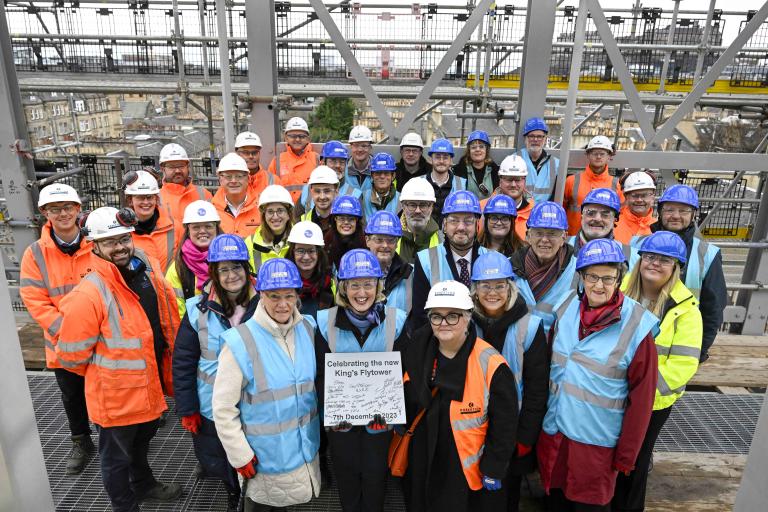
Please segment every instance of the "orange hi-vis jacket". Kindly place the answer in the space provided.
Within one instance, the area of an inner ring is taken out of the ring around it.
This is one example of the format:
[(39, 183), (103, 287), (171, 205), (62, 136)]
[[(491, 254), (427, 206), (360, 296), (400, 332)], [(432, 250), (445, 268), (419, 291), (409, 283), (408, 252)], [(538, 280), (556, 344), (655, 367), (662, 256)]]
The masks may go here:
[(279, 166), (275, 158), (271, 161), (269, 168), (269, 172), (280, 178), (284, 187), (290, 192), (294, 203), (300, 199), (302, 188), (308, 181), (311, 173), (319, 164), (319, 155), (313, 151), (312, 144), (308, 144), (305, 148), (301, 155), (296, 155), (290, 146), (286, 146), (286, 150), (279, 154)]
[(82, 238), (79, 249), (72, 255), (65, 254), (57, 246), (52, 237), (50, 221), (42, 229), (41, 238), (27, 248), (22, 257), (20, 273), (20, 295), (31, 316), (44, 329), (46, 366), (51, 369), (62, 368), (55, 351), (55, 346), (58, 339), (62, 321), (60, 306), (62, 299), (81, 281), (84, 276), (93, 270), (93, 259), (100, 259), (92, 253), (92, 244)]
[(658, 219), (653, 214), (653, 208), (650, 209), (647, 215), (640, 217), (631, 212), (629, 206), (623, 206), (620, 211), (619, 219), (613, 231), (615, 240), (628, 246), (633, 236), (642, 236), (651, 234), (650, 226)]
[(161, 204), (168, 207), (172, 218), (178, 222), (182, 222), (185, 209), (188, 205), (194, 201), (199, 200), (211, 201), (213, 195), (206, 189), (203, 186), (190, 183), (184, 186), (173, 183), (164, 183), (160, 191)]
[(598, 188), (608, 188), (614, 190), (619, 196), (620, 202), (623, 203), (624, 199), (623, 193), (619, 190), (618, 185), (619, 178), (610, 175), (606, 164), (605, 171), (599, 175), (594, 173), (589, 166), (579, 173), (567, 177), (565, 185), (563, 206), (566, 211), (568, 222), (568, 235), (577, 235), (581, 227), (581, 206), (584, 199), (591, 190)]
[(181, 222), (173, 218), (168, 207), (163, 205), (158, 205), (159, 216), (155, 228), (151, 233), (144, 235), (133, 232), (133, 240), (134, 246), (141, 249), (160, 263), (160, 268), (164, 274), (172, 262), (174, 258), (183, 234), (183, 228)]
[(231, 213), (227, 207), (226, 197), (224, 188), (220, 186), (213, 198), (212, 203), (218, 212), (221, 219), (220, 226), (224, 233), (236, 234), (242, 238), (246, 238), (255, 232), (259, 227), (261, 223), (261, 219), (258, 204), (258, 198), (248, 193), (246, 197), (245, 203), (240, 209), (236, 217)]
[(63, 367), (85, 377), (85, 389), (86, 403), (90, 419), (102, 428), (137, 424), (157, 419), (167, 408), (163, 393), (172, 395), (172, 353), (179, 320), (173, 289), (159, 270), (157, 261), (137, 249), (134, 254), (147, 265), (147, 274), (156, 291), (162, 330), (167, 344), (162, 361), (163, 374), (161, 383), (156, 360), (152, 327), (136, 295), (128, 286), (116, 266), (99, 258), (94, 269), (62, 302), (61, 309), (64, 318), (56, 350)]
[(257, 204), (261, 193), (267, 186), (275, 184), (278, 185), (282, 185), (282, 180), (278, 177), (260, 167), (259, 171), (249, 176), (248, 192), (247, 193), (249, 197), (255, 197)]

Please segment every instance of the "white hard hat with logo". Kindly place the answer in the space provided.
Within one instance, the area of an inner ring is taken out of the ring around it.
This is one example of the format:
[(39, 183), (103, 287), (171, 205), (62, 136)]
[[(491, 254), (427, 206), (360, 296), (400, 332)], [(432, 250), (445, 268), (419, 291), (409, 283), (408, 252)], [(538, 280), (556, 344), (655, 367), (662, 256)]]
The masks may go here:
[(624, 193), (636, 190), (651, 189), (655, 190), (656, 186), (652, 178), (648, 173), (640, 171), (641, 172), (635, 172), (628, 175), (623, 184), (622, 189)]
[(312, 171), (307, 185), (320, 184), (328, 184), (337, 185), (339, 182), (336, 172), (328, 166), (320, 165)]
[(288, 242), (293, 243), (324, 246), (324, 239), (320, 226), (313, 222), (309, 221), (300, 221), (293, 226), (288, 237)]
[(248, 173), (249, 171), (246, 161), (241, 156), (234, 153), (228, 153), (221, 158), (216, 170), (217, 173), (228, 171), (239, 171)]
[(262, 147), (262, 143), (259, 136), (252, 132), (242, 132), (237, 135), (235, 143), (235, 148), (237, 149), (243, 147), (253, 146), (261, 148)]
[(418, 133), (410, 132), (404, 135), (400, 143), (399, 147), (409, 146), (423, 148), (424, 145), (421, 137)]
[(197, 200), (192, 202), (185, 208), (183, 218), (182, 224), (187, 225), (185, 224), (208, 222), (220, 222), (221, 220), (216, 208), (209, 202), (202, 200)]
[(161, 149), (160, 156), (160, 164), (170, 161), (185, 161), (190, 162), (186, 150), (180, 145), (175, 143), (171, 143), (166, 145)]
[(593, 149), (604, 149), (612, 153), (614, 152), (614, 148), (612, 143), (608, 137), (602, 135), (598, 135), (591, 139), (587, 146), (586, 151), (589, 151)]
[(74, 202), (81, 205), (81, 201), (76, 190), (72, 187), (68, 185), (60, 183), (55, 183), (45, 187), (40, 191), (38, 201), (38, 207), (42, 207), (49, 203), (60, 202)]
[(499, 167), (499, 176), (509, 176), (526, 177), (528, 174), (528, 170), (527, 165), (523, 159), (523, 158), (518, 155), (507, 155), (501, 163)]
[(87, 231), (86, 240), (97, 240), (133, 232), (135, 227), (121, 222), (118, 215), (119, 209), (112, 207), (102, 207), (96, 209), (88, 215), (85, 224), (85, 228)]
[(160, 189), (156, 178), (147, 171), (140, 170), (136, 172), (137, 178), (125, 186), (125, 195), (154, 195), (160, 193)]
[(289, 119), (285, 126), (284, 133), (291, 131), (303, 131), (309, 133), (307, 122), (303, 119), (299, 117), (294, 117)]
[(349, 135), (349, 143), (360, 142), (373, 142), (372, 131), (367, 127), (363, 125), (357, 125), (352, 128)]
[(401, 192), (400, 197), (400, 201), (421, 201), (436, 202), (436, 198), (434, 189), (430, 183), (426, 179), (419, 177), (413, 178), (406, 182)]
[(430, 289), (424, 309), (427, 310), (434, 308), (449, 308), (465, 310), (473, 310), (473, 302), (471, 298), (469, 289), (463, 284), (457, 281), (452, 280), (448, 280), (437, 283)]
[(259, 207), (272, 203), (281, 203), (289, 206), (293, 206), (293, 204), (291, 196), (287, 189), (280, 185), (268, 185), (261, 193), (259, 197)]

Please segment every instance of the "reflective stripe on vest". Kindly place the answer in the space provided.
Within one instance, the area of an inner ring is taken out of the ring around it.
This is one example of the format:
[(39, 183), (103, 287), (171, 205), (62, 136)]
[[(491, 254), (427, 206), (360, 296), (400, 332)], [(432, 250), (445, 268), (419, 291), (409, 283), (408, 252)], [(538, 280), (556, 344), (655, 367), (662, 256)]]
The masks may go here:
[(30, 247), (33, 258), (39, 269), (43, 282), (36, 280), (25, 278), (20, 280), (20, 286), (30, 286), (38, 288), (44, 288), (48, 290), (49, 297), (53, 297), (65, 295), (71, 291), (77, 285), (73, 284), (69, 284), (58, 287), (53, 287), (50, 285), (49, 274), (46, 262), (41, 249), (39, 241), (35, 241)]
[(196, 185), (195, 188), (197, 192), (200, 201), (201, 200), (205, 200), (205, 191), (204, 187), (200, 186), (201, 185)]
[(559, 309), (564, 305), (575, 295), (579, 280), (579, 276), (575, 269), (576, 263), (576, 257), (572, 257), (566, 268), (551, 288), (537, 301), (526, 279), (519, 279), (516, 281), (519, 291), (532, 311), (533, 314), (541, 318), (545, 332), (548, 333), (554, 322), (558, 311), (564, 311), (564, 309)]
[[(398, 334), (397, 331), (397, 308), (385, 307), (385, 318), (383, 334), (384, 336), (384, 345), (381, 350), (364, 350), (367, 348), (373, 348), (372, 345), (377, 342), (376, 337), (382, 334), (380, 326), (371, 326), (365, 342), (361, 348), (358, 342), (359, 351), (382, 351), (391, 352)], [(336, 326), (336, 320), (339, 309), (337, 305), (325, 311), (324, 315), (320, 315), (324, 311), (318, 312), (318, 324), (323, 316), (327, 314), (326, 328), (327, 332), (326, 338), (331, 352), (336, 352), (338, 343), (338, 330)], [(369, 346), (369, 340), (373, 343)]]
[[(571, 202), (568, 209), (574, 212), (579, 213), (581, 212), (581, 204), (579, 198), (579, 189), (581, 174), (583, 171), (574, 175), (574, 181), (572, 191), (572, 197)], [(613, 176), (611, 184), (611, 189), (615, 191), (618, 183), (618, 177)], [(607, 168), (604, 172), (608, 172)]]
[(685, 271), (685, 284), (689, 289), (697, 300), (700, 298), (702, 284), (707, 273), (719, 250), (715, 245), (711, 244), (702, 238), (694, 236), (692, 243), (691, 252), (689, 256)]
[(467, 189), (466, 188), (465, 181), (461, 178), (457, 176), (454, 175), (453, 179), (452, 188), (452, 192), (458, 191)]

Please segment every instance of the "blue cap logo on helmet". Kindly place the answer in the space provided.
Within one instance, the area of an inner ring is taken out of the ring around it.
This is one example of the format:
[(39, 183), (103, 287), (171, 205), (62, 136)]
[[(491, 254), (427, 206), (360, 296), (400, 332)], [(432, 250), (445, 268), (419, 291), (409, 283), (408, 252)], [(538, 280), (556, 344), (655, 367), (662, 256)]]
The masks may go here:
[(202, 217), (203, 216), (206, 214), (206, 210), (204, 208), (200, 208), (197, 210), (197, 214)]
[(247, 247), (244, 240), (237, 235), (229, 234), (222, 234), (213, 239), (209, 245), (207, 259), (208, 263), (226, 261), (249, 261), (249, 257)]
[(626, 260), (621, 246), (615, 241), (608, 239), (595, 239), (588, 242), (579, 252), (577, 256), (576, 269), (579, 270), (594, 265), (621, 263), (625, 263)]
[(303, 232), (305, 233), (303, 233), (306, 238), (311, 238), (313, 233), (312, 232), (312, 231), (308, 229)]
[(301, 288), (303, 283), (297, 267), (292, 261), (282, 258), (273, 258), (266, 261), (259, 270), (256, 287), (257, 291), (263, 291), (281, 289), (294, 289)]

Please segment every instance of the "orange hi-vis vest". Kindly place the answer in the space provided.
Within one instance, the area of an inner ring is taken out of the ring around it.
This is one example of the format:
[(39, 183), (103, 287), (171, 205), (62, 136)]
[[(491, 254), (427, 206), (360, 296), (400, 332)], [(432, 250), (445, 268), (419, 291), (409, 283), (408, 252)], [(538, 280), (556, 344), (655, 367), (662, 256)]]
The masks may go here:
[(622, 205), (624, 201), (623, 193), (619, 190), (618, 185), (619, 178), (610, 175), (606, 164), (605, 171), (599, 175), (594, 173), (589, 166), (579, 173), (567, 177), (565, 185), (563, 207), (565, 208), (568, 221), (568, 235), (577, 235), (581, 227), (581, 208), (583, 200), (591, 190), (599, 188), (608, 188), (614, 190), (618, 195)]
[(524, 241), (527, 233), (527, 222), (530, 216), (530, 213), (535, 203), (534, 198), (529, 196), (527, 199), (527, 205), (523, 208), (517, 210), (518, 214), (515, 220), (515, 230), (520, 238)]
[(42, 327), (44, 333), (46, 365), (50, 370), (62, 367), (55, 352), (55, 346), (58, 339), (62, 321), (60, 306), (62, 300), (94, 267), (93, 259), (100, 259), (92, 253), (92, 243), (82, 239), (78, 250), (72, 255), (65, 254), (57, 246), (51, 235), (51, 223), (47, 222), (42, 230), (40, 239), (28, 247), (23, 254), (20, 271), (20, 296), (32, 318)]
[(158, 205), (159, 216), (155, 228), (151, 233), (143, 235), (133, 232), (133, 239), (134, 246), (141, 249), (151, 257), (157, 260), (160, 264), (160, 268), (164, 274), (173, 261), (183, 233), (183, 228), (180, 222), (172, 217), (169, 208), (163, 205)]
[(249, 175), (248, 191), (247, 193), (249, 197), (255, 197), (257, 204), (261, 193), (267, 186), (275, 184), (278, 185), (282, 185), (282, 180), (278, 177), (261, 168), (257, 172)]
[(628, 206), (623, 206), (620, 211), (619, 219), (613, 231), (614, 239), (622, 244), (629, 245), (634, 236), (643, 236), (651, 234), (651, 226), (657, 219), (653, 214), (653, 208), (650, 209), (647, 215), (641, 217), (636, 215), (630, 210)]
[(171, 218), (178, 222), (182, 222), (185, 209), (192, 202), (198, 200), (204, 200), (210, 202), (213, 196), (207, 189), (200, 185), (195, 185), (190, 183), (186, 185), (181, 185), (173, 183), (163, 183), (162, 187), (160, 191), (161, 205), (168, 207)]
[(116, 266), (99, 258), (94, 258), (95, 270), (87, 275), (77, 287), (65, 297), (61, 304), (63, 320), (56, 351), (64, 368), (85, 377), (85, 397), (90, 420), (102, 427), (133, 425), (157, 419), (167, 408), (163, 394), (172, 395), (172, 355), (175, 336), (179, 326), (179, 319), (173, 290), (160, 271), (158, 262), (137, 249), (134, 254), (146, 264), (147, 274), (156, 292), (162, 331), (167, 344), (162, 357), (163, 374), (161, 383), (157, 365), (152, 328), (136, 294), (129, 288)]
[(280, 178), (283, 186), (290, 192), (294, 203), (296, 203), (300, 198), (303, 187), (308, 181), (311, 173), (319, 164), (320, 157), (313, 149), (311, 144), (308, 144), (300, 156), (295, 153), (290, 146), (286, 146), (286, 150), (278, 155), (279, 162), (274, 157), (269, 166), (269, 172)]
[(259, 227), (261, 223), (261, 219), (258, 204), (258, 198), (254, 197), (248, 192), (245, 202), (241, 207), (236, 217), (227, 208), (227, 202), (224, 188), (220, 186), (213, 198), (212, 203), (218, 212), (221, 219), (220, 225), (223, 232), (237, 235), (242, 238), (246, 238), (255, 232)]

